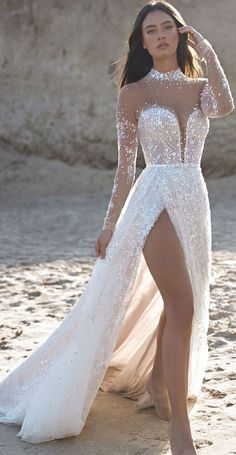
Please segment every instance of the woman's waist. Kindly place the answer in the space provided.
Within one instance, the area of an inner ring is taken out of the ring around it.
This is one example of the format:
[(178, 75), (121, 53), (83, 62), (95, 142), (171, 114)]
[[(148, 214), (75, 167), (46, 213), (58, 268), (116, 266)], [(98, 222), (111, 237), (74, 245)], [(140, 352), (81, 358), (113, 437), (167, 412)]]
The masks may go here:
[(146, 163), (146, 167), (143, 169), (142, 173), (145, 175), (153, 176), (157, 177), (160, 181), (164, 178), (163, 183), (170, 182), (178, 182), (182, 181), (184, 185), (188, 182), (193, 182), (194, 177), (196, 182), (204, 179), (200, 163), (186, 162), (180, 162), (178, 163)]
[(199, 162), (198, 163), (192, 162), (180, 162), (176, 163), (148, 163), (146, 164), (146, 168), (153, 167), (157, 167), (163, 168), (161, 167), (174, 168), (172, 169), (177, 168), (185, 169), (192, 168), (200, 169), (201, 171), (201, 166)]

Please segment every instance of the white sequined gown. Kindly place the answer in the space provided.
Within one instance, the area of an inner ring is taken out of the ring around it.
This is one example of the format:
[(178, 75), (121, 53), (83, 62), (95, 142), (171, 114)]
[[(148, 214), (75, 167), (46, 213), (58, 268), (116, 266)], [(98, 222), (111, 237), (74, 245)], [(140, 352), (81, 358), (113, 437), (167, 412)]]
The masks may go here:
[[(163, 304), (162, 298), (146, 265), (142, 251), (145, 241), (151, 228), (164, 208), (167, 210), (183, 249), (194, 295), (194, 316), (191, 340), (188, 395), (193, 398), (199, 396), (207, 360), (207, 342), (209, 290), (211, 267), (211, 224), (208, 194), (200, 165), (205, 139), (209, 129), (209, 118), (228, 114), (234, 107), (231, 92), (224, 72), (214, 51), (208, 48), (206, 59), (208, 78), (194, 78), (185, 76), (180, 68), (163, 74), (152, 68), (140, 81), (124, 86), (119, 95), (117, 114), (118, 146), (119, 159), (111, 198), (103, 226), (114, 231), (106, 252), (106, 259), (97, 258), (90, 280), (83, 294), (55, 331), (26, 359), (12, 370), (0, 383), (0, 422), (22, 425), (17, 435), (26, 441), (34, 443), (80, 434), (99, 388), (118, 392), (128, 397), (139, 400), (145, 391), (145, 384), (151, 371), (156, 347), (156, 331)], [(146, 166), (134, 184), (138, 139), (142, 147)]]

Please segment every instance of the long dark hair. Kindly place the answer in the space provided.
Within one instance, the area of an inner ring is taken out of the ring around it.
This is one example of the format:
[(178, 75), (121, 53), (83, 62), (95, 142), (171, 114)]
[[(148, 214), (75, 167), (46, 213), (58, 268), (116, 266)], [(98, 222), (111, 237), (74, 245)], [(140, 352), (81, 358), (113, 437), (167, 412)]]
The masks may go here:
[[(186, 24), (178, 10), (171, 4), (164, 0), (160, 0), (156, 1), (151, 1), (145, 4), (138, 12), (131, 32), (126, 43), (129, 49), (126, 55), (116, 62), (118, 69), (118, 80), (115, 81), (119, 90), (124, 85), (137, 81), (143, 77), (149, 72), (153, 65), (153, 59), (147, 50), (143, 48), (142, 41), (142, 23), (149, 12), (159, 10), (164, 12), (171, 16), (176, 24), (177, 28)], [(197, 52), (193, 48), (188, 46), (186, 42), (187, 38), (187, 33), (179, 34), (179, 41), (177, 49), (177, 61), (183, 73), (190, 77), (195, 77), (202, 76), (202, 70)]]

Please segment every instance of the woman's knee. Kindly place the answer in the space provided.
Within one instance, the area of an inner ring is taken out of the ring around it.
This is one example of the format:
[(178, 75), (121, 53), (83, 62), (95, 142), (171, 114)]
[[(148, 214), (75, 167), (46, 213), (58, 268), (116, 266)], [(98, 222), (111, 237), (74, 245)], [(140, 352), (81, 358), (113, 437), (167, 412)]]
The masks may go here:
[(170, 322), (180, 329), (187, 329), (191, 327), (194, 314), (194, 303), (191, 297), (185, 298), (166, 299), (164, 302), (167, 321)]

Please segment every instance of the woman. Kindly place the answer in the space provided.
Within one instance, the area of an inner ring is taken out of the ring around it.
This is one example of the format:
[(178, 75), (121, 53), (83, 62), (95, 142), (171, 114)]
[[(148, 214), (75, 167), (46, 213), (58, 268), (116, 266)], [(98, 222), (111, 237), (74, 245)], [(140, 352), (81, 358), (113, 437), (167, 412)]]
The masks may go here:
[[(209, 119), (229, 114), (235, 108), (227, 80), (216, 54), (208, 41), (191, 26), (187, 26), (178, 11), (167, 2), (147, 3), (138, 13), (129, 41), (129, 50), (121, 77), (117, 108), (117, 119), (119, 160), (110, 202), (101, 233), (95, 245), (97, 260), (86, 289), (72, 310), (44, 343), (8, 375), (0, 385), (0, 422), (22, 424), (18, 437), (33, 443), (76, 435), (81, 432), (98, 389), (113, 391), (137, 400), (138, 409), (154, 404), (158, 417), (170, 421), (170, 441), (173, 454), (189, 455), (196, 454), (192, 439), (188, 413), (188, 399), (199, 397), (207, 359), (207, 340), (211, 244), (210, 210), (207, 189), (201, 171), (200, 163), (205, 138), (209, 129)], [(146, 167), (134, 184), (138, 137), (142, 146)], [(205, 61), (208, 78), (202, 77), (198, 58)]]

